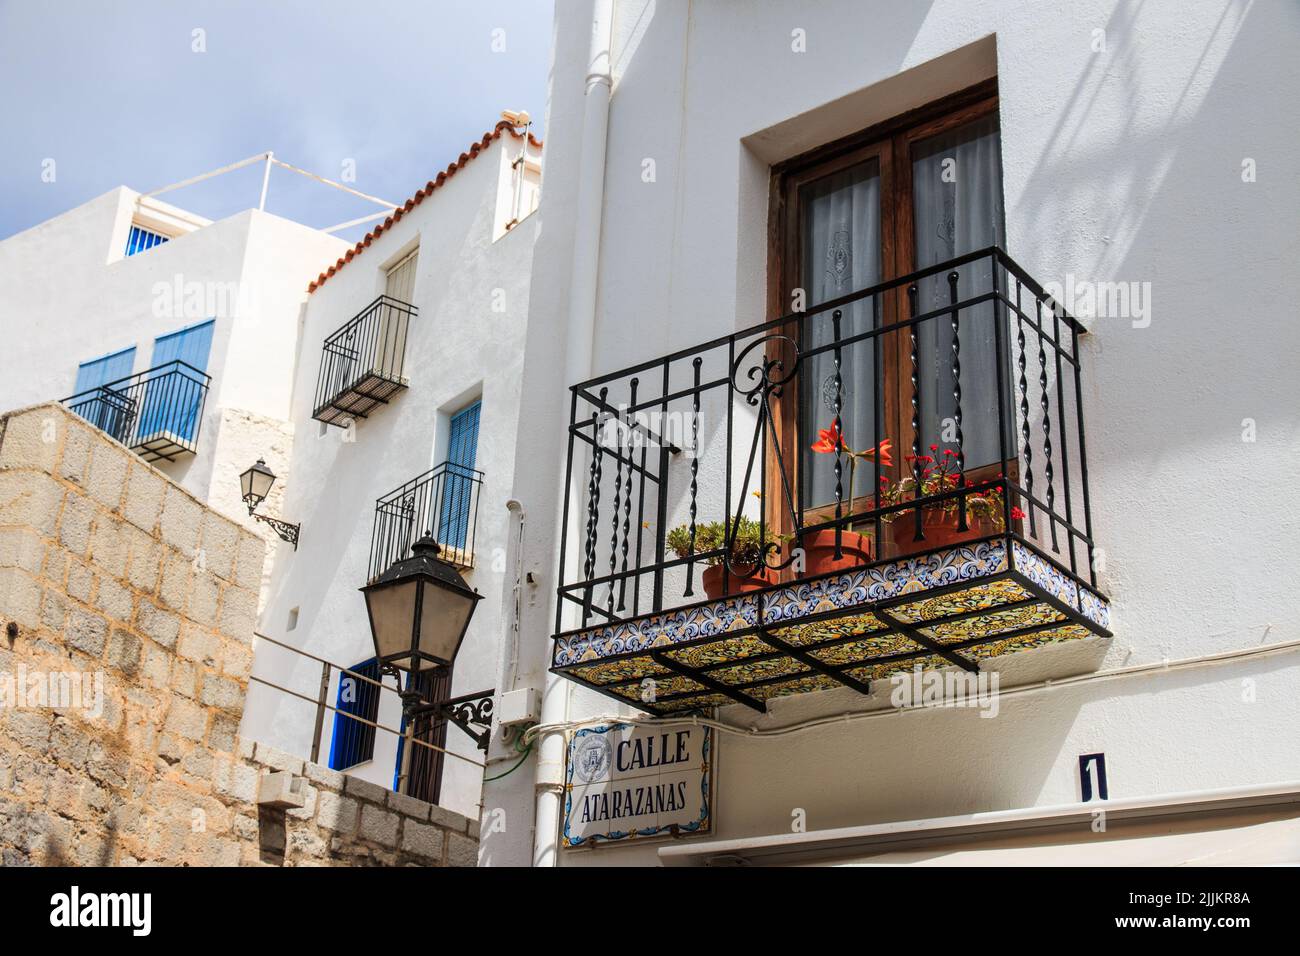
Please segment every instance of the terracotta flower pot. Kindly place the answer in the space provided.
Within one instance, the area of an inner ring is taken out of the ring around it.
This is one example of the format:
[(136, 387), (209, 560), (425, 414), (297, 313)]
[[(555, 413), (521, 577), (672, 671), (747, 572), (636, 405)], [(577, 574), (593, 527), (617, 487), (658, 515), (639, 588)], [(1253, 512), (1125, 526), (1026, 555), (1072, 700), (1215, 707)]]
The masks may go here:
[(802, 576), (811, 577), (836, 571), (858, 567), (870, 562), (873, 550), (871, 538), (854, 532), (841, 531), (841, 556), (837, 559), (835, 555), (836, 533), (835, 529), (823, 529), (804, 536), (803, 543), (805, 554), (805, 569)]
[(732, 572), (727, 577), (724, 590), (724, 566), (720, 564), (705, 567), (701, 577), (701, 582), (708, 598), (715, 599), (760, 590), (776, 583), (776, 577), (770, 569), (763, 568), (750, 577), (745, 573), (752, 569), (744, 566), (737, 568), (741, 573)]
[(996, 532), (995, 524), (986, 518), (968, 518), (966, 531), (958, 531), (958, 514), (956, 510), (946, 512), (934, 507), (923, 511), (924, 540), (916, 540), (915, 512), (904, 512), (890, 524), (890, 532), (895, 554), (904, 555), (958, 544), (990, 535)]

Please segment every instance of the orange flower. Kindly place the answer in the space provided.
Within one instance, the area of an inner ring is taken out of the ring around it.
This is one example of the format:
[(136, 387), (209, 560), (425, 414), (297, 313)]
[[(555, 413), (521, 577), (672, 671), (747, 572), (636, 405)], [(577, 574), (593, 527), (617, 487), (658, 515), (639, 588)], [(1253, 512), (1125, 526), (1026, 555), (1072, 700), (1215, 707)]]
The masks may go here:
[(889, 467), (893, 465), (893, 461), (891, 456), (892, 444), (891, 440), (887, 438), (881, 441), (876, 448), (867, 450), (864, 454), (865, 457), (874, 457), (878, 455), (879, 464), (884, 467)]
[(814, 451), (820, 453), (834, 453), (839, 449), (847, 449), (844, 443), (843, 437), (836, 425), (833, 422), (829, 429), (819, 429), (819, 438), (810, 448)]

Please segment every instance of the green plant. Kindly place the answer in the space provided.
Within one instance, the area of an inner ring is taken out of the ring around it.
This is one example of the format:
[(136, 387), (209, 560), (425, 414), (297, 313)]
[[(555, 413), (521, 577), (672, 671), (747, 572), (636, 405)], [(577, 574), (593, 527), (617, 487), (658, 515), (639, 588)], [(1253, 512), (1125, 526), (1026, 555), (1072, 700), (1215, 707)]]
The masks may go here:
[[(920, 465), (920, 491), (917, 495), (918, 482), (914, 473), (893, 484), (882, 476), (880, 480), (880, 499), (882, 506), (899, 505), (918, 497), (926, 497), (956, 490), (960, 487), (973, 487), (974, 483), (959, 471), (956, 451), (931, 445), (932, 455), (904, 456), (909, 465)], [(971, 492), (964, 498), (968, 520), (987, 520), (999, 531), (1004, 530), (1004, 502), (1002, 485)], [(956, 516), (959, 506), (959, 499), (955, 497), (921, 506), (924, 513), (939, 512), (947, 516)], [(906, 518), (914, 513), (911, 509), (887, 513), (880, 517), (886, 522)], [(1023, 519), (1024, 514), (1019, 507), (1012, 506), (1011, 517), (1015, 520)]]
[[(694, 545), (692, 549), (690, 526), (684, 525), (673, 528), (667, 535), (666, 544), (679, 558), (687, 558), (694, 554), (725, 551), (727, 544), (727, 529), (724, 522), (714, 521), (696, 524)], [(756, 520), (743, 516), (732, 526), (731, 555), (733, 566), (755, 565), (762, 563), (764, 551), (760, 524)], [(722, 553), (712, 553), (705, 560), (706, 564), (714, 566), (722, 563)]]

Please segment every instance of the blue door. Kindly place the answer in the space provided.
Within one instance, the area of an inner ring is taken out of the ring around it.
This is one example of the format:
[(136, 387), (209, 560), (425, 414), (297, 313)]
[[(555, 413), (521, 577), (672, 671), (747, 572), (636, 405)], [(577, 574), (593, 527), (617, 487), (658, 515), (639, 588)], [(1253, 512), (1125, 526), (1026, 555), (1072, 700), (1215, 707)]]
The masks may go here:
[(480, 418), (481, 402), (475, 402), (453, 416), (450, 422), (447, 463), (444, 474), (438, 540), (443, 545), (458, 549), (465, 548), (471, 514), (472, 494), (474, 489), (475, 467)]
[(131, 376), (136, 349), (132, 347), (80, 364), (77, 375), (72, 410), (119, 441), (124, 441), (133, 417), (133, 404), (128, 396), (113, 389), (103, 388)]
[(204, 381), (214, 329), (214, 320), (209, 320), (155, 339), (152, 367), (168, 366), (156, 372), (146, 387), (138, 435), (143, 439), (168, 432), (183, 442), (191, 442), (196, 431), (202, 402)]

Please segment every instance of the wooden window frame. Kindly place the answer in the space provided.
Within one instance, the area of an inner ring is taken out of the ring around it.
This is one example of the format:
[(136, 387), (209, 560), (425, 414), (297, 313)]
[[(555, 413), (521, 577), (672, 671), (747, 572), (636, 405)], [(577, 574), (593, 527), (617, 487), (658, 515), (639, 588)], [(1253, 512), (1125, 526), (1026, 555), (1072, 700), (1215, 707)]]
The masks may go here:
[[(873, 158), (877, 159), (881, 201), (881, 274), (884, 282), (915, 271), (914, 196), (912, 186), (912, 151), (918, 142), (998, 112), (997, 79), (991, 79), (772, 166), (769, 194), (767, 320), (772, 322), (788, 314), (792, 292), (798, 285), (802, 259), (799, 190), (808, 183)], [(892, 438), (895, 465), (881, 470), (892, 482), (904, 475), (903, 455), (909, 452), (913, 439), (909, 402), (904, 400), (905, 371), (911, 364), (906, 335), (893, 334), (891, 347), (882, 354), (883, 387), (882, 436)], [(778, 450), (806, 525), (833, 519), (833, 505), (804, 510), (800, 500), (802, 446), (810, 444), (814, 435), (800, 435), (798, 387), (774, 397), (776, 433), (768, 443), (768, 474), (776, 474)], [(880, 323), (885, 327), (906, 319), (906, 296), (898, 289), (881, 296)], [(789, 535), (793, 530), (780, 495), (768, 495), (765, 505), (767, 523), (776, 535)], [(784, 361), (788, 369), (794, 357), (779, 338), (768, 355)], [(850, 503), (852, 514), (874, 504), (873, 487)], [(967, 474), (976, 481), (996, 475), (997, 463), (978, 469), (968, 469)], [(798, 323), (791, 322), (773, 331), (799, 343)], [(1014, 479), (1015, 460), (1004, 465)]]

